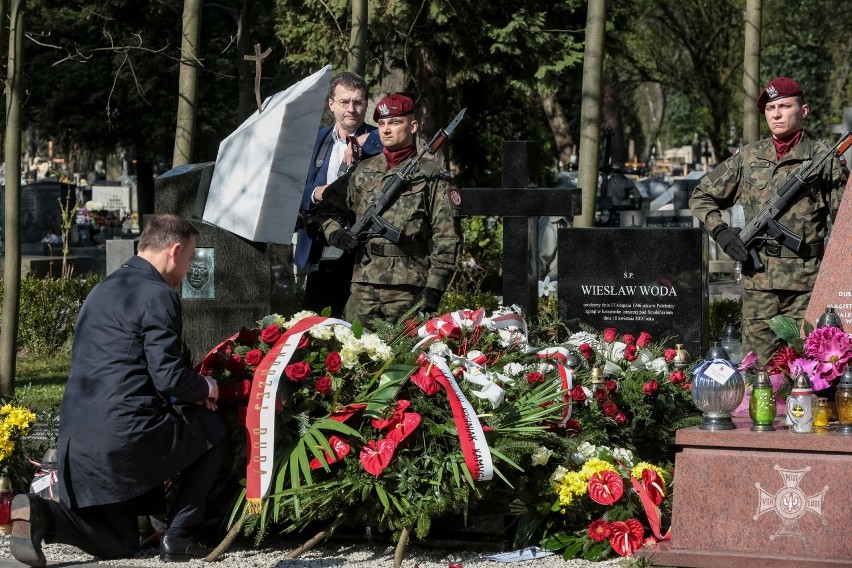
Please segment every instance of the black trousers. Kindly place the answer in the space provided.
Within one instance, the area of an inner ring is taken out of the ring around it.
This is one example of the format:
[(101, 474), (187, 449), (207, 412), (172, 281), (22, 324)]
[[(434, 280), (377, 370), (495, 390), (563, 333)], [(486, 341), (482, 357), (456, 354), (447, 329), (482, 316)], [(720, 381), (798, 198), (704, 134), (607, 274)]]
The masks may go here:
[[(104, 559), (131, 557), (138, 549), (139, 542), (138, 523), (140, 504), (138, 499), (123, 502), (73, 509), (60, 502), (43, 500), (53, 518), (53, 532), (46, 537), (46, 542), (68, 544), (76, 547), (91, 555)], [(206, 497), (212, 488), (225, 456), (226, 441), (222, 439), (182, 472), (176, 498), (171, 510), (166, 535), (185, 539), (192, 535), (193, 529), (204, 522)]]
[(305, 285), (304, 308), (320, 314), (324, 308), (331, 307), (331, 316), (339, 318), (343, 315), (345, 305), (350, 295), (350, 287), (354, 265), (354, 253), (346, 253), (336, 260), (319, 261), (318, 268), (307, 275)]

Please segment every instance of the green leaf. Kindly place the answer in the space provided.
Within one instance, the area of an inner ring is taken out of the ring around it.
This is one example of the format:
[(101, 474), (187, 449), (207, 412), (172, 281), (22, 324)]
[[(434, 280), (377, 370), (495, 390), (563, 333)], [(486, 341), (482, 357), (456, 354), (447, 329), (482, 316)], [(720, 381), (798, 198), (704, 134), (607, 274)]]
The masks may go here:
[(390, 504), (388, 500), (388, 496), (384, 489), (381, 485), (377, 484), (374, 486), (377, 495), (380, 501), (386, 510), (390, 509)]
[(803, 346), (803, 340), (800, 335), (800, 327), (796, 320), (787, 316), (782, 315), (778, 315), (769, 320), (764, 321), (772, 330), (776, 335), (792, 347), (801, 351)]
[(591, 561), (601, 561), (606, 559), (612, 551), (611, 546), (607, 540), (599, 543), (596, 543), (586, 549), (583, 554), (584, 559)]
[(354, 336), (358, 339), (362, 338), (363, 332), (363, 325), (357, 317), (351, 324), (351, 330)]
[(492, 455), (497, 457), (511, 466), (520, 471), (523, 471), (523, 468), (517, 464), (517, 463), (510, 459), (502, 453), (492, 447), (488, 449)]
[(368, 403), (363, 415), (369, 418), (381, 418), (385, 409), (391, 402), (395, 402), (400, 389), (416, 369), (414, 366), (401, 364), (389, 366), (382, 374), (377, 388), (356, 400), (362, 402)]

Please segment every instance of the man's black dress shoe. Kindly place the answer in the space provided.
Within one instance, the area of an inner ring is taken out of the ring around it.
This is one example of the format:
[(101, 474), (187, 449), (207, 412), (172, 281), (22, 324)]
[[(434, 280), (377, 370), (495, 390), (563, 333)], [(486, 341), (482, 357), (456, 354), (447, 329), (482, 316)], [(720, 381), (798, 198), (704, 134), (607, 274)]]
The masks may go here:
[(195, 559), (204, 558), (210, 553), (210, 549), (201, 544), (195, 538), (180, 538), (164, 536), (160, 545), (160, 560), (166, 562), (183, 562)]
[(45, 511), (45, 504), (41, 502), (41, 498), (33, 494), (18, 494), (13, 499), (11, 506), (12, 529), (10, 547), (10, 552), (15, 559), (32, 567), (46, 567), (46, 559), (42, 551), (41, 544), (49, 528), (49, 511)]

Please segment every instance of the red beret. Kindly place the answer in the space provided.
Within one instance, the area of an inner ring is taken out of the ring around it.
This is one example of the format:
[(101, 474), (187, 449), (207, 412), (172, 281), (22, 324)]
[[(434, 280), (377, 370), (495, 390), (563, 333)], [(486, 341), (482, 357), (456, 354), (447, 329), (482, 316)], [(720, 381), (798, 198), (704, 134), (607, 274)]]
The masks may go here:
[(399, 93), (394, 93), (383, 97), (376, 106), (373, 115), (373, 120), (377, 121), (381, 118), (397, 117), (412, 114), (414, 113), (414, 105), (412, 100), (408, 97)]
[(759, 112), (763, 113), (768, 102), (787, 97), (803, 96), (803, 92), (801, 87), (798, 82), (793, 79), (785, 77), (776, 77), (765, 86), (758, 99), (757, 104)]

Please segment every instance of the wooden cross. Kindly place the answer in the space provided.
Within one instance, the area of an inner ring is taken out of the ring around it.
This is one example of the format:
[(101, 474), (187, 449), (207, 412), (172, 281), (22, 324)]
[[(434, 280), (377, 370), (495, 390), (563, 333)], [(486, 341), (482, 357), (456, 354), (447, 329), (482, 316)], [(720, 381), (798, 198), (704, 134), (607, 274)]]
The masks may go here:
[(581, 212), (580, 190), (570, 190), (565, 188), (545, 189), (530, 187), (530, 160), (534, 150), (534, 143), (529, 141), (504, 141), (502, 151), (502, 188), (463, 188), (460, 211), (462, 215), (498, 215), (503, 217), (503, 305), (510, 306), (514, 304), (520, 306), (526, 315), (536, 316), (538, 307), (538, 277), (537, 272), (538, 216), (564, 216), (570, 219)]
[(249, 61), (254, 61), (256, 66), (255, 73), (255, 92), (257, 105), (259, 114), (262, 111), (260, 89), (260, 84), (262, 69), (262, 62), (271, 52), (271, 48), (268, 48), (261, 53), (260, 48), (261, 47), (259, 43), (254, 45), (254, 55), (244, 55), (244, 60)]

